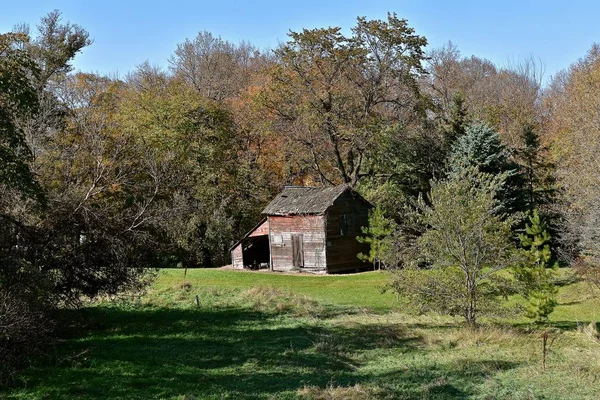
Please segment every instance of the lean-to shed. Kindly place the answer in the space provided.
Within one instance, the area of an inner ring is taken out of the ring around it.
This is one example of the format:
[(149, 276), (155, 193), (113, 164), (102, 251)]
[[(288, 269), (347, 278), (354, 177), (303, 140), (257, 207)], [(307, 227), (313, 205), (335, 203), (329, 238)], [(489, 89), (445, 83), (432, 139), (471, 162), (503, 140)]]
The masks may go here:
[(356, 238), (361, 232), (361, 227), (368, 225), (368, 212), (372, 205), (346, 184), (332, 187), (308, 187), (288, 186), (263, 209), (264, 219), (258, 224), (232, 247), (232, 264), (236, 268), (267, 266), (276, 271), (302, 270), (321, 273), (336, 273), (368, 268), (367, 264), (358, 259), (357, 253), (368, 253), (368, 245), (359, 243)]

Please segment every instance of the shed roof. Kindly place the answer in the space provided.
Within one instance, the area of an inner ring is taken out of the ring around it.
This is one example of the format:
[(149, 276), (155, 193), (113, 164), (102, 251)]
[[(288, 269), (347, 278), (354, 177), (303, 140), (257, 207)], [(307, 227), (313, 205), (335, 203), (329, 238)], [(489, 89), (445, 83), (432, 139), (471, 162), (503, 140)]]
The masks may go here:
[(230, 252), (237, 246), (245, 239), (247, 238), (264, 223), (267, 221), (267, 217), (265, 217), (261, 219), (259, 223), (258, 223), (240, 239), (232, 245), (229, 249)]
[[(352, 190), (347, 184), (330, 187), (314, 187), (286, 186), (281, 193), (274, 198), (266, 207), (262, 213), (268, 215), (287, 215), (310, 214), (323, 214), (333, 203), (339, 196), (347, 190)], [(362, 200), (366, 202), (359, 194), (353, 191), (353, 193)]]

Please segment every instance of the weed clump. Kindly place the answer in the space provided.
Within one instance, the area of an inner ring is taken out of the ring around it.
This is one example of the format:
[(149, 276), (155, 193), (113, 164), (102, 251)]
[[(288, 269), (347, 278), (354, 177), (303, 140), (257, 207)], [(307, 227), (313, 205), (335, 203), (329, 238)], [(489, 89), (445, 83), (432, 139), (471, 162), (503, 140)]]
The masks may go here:
[(306, 296), (289, 293), (273, 287), (258, 286), (250, 289), (243, 293), (243, 298), (254, 310), (262, 312), (280, 314), (290, 314), (294, 316), (319, 316), (323, 314), (325, 309), (322, 305)]
[(489, 344), (502, 344), (515, 343), (520, 337), (518, 333), (511, 329), (492, 326), (480, 326), (478, 329), (474, 330), (469, 327), (462, 327), (458, 329), (446, 331), (442, 334), (436, 335), (425, 335), (425, 340), (428, 345), (438, 345), (445, 349), (461, 348), (477, 346)]
[(587, 325), (578, 325), (577, 329), (578, 331), (591, 339), (595, 342), (600, 342), (600, 333), (598, 330), (597, 323), (594, 321)]

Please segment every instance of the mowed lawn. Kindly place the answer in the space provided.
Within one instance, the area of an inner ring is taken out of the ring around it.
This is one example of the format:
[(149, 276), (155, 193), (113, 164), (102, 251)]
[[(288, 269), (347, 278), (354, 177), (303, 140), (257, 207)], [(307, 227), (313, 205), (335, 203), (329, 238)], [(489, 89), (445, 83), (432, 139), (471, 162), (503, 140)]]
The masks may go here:
[(163, 270), (153, 289), (157, 290), (168, 289), (178, 285), (185, 281), (189, 282), (196, 287), (208, 289), (212, 288), (221, 289), (248, 289), (258, 286), (268, 286), (295, 293), (308, 296), (315, 300), (329, 305), (361, 307), (366, 307), (372, 310), (388, 311), (398, 307), (396, 296), (390, 292), (381, 293), (390, 280), (387, 273), (381, 272), (369, 272), (358, 274), (335, 275), (290, 274), (225, 270), (216, 269), (187, 270), (186, 277), (183, 270)]
[(435, 315), (414, 315), (391, 293), (380, 293), (389, 278), (384, 271), (342, 276), (306, 276), (220, 270), (188, 270), (164, 270), (145, 295), (89, 304), (82, 310), (62, 313), (74, 326), (44, 358), (34, 361), (12, 387), (0, 389), (0, 398), (15, 399), (443, 399), (465, 398), (482, 399), (596, 399), (600, 390), (600, 342), (588, 323), (600, 319), (600, 297), (582, 282), (561, 286), (560, 305), (554, 314), (546, 369), (542, 367), (541, 330), (532, 328), (523, 318), (490, 321), (476, 333), (465, 329), (459, 319)]

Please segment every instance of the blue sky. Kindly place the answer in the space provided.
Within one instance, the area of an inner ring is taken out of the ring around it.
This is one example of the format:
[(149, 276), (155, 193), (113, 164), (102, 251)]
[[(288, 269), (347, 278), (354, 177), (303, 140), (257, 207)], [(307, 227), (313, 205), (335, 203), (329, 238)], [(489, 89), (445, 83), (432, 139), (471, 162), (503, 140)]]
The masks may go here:
[(352, 27), (357, 16), (383, 19), (389, 10), (408, 20), (418, 33), (427, 37), (431, 47), (438, 47), (451, 40), (465, 56), (473, 54), (503, 64), (532, 56), (544, 61), (547, 78), (584, 56), (594, 41), (600, 41), (600, 2), (578, 0), (564, 1), (468, 1), (414, 0), (378, 1), (374, 0), (352, 1), (303, 0), (292, 1), (234, 1), (230, 0), (194, 1), (172, 0), (168, 1), (64, 0), (47, 1), (23, 0), (4, 3), (0, 15), (0, 32), (7, 32), (18, 22), (25, 22), (34, 27), (42, 16), (53, 9), (62, 11), (64, 19), (80, 25), (90, 32), (95, 43), (79, 55), (75, 63), (77, 69), (108, 74), (124, 74), (146, 60), (155, 65), (164, 66), (178, 43), (195, 36), (198, 31), (206, 30), (234, 42), (246, 40), (264, 49), (273, 47), (280, 41), (285, 41), (288, 30), (331, 26)]

